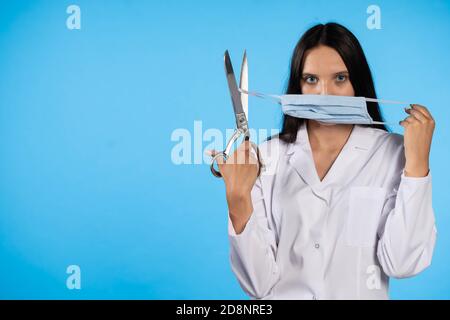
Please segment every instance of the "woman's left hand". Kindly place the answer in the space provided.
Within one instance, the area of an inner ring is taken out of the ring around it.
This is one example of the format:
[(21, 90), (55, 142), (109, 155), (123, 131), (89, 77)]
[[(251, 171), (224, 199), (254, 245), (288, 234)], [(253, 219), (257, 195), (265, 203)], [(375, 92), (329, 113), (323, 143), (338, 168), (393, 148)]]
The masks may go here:
[(429, 156), (433, 133), (435, 126), (435, 122), (427, 108), (417, 104), (412, 104), (410, 109), (405, 108), (405, 112), (410, 115), (398, 124), (404, 127), (404, 139), (405, 155), (406, 161), (404, 171), (405, 176), (416, 177), (424, 177), (428, 175), (429, 169)]

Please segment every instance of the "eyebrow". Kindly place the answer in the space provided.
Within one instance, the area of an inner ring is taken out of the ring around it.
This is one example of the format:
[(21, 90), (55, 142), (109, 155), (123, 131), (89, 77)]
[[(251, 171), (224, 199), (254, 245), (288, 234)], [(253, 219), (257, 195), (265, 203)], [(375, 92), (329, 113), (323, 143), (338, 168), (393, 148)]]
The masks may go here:
[[(310, 73), (302, 73), (302, 77), (309, 76), (319, 77), (316, 74)], [(348, 74), (349, 72), (344, 70), (342, 71), (340, 71), (333, 74), (333, 75), (344, 74)]]

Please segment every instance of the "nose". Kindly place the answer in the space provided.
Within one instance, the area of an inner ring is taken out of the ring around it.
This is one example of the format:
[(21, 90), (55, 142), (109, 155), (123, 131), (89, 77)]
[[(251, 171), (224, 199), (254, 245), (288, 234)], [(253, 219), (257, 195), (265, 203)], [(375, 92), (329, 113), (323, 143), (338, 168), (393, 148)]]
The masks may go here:
[(320, 87), (319, 89), (320, 95), (328, 95), (328, 85), (327, 81), (322, 80), (320, 83)]

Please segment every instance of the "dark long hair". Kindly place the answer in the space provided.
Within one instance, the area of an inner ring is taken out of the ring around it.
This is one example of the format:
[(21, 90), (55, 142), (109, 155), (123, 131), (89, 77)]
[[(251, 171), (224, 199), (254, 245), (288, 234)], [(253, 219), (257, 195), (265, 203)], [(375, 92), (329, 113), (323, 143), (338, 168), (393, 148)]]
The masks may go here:
[[(339, 54), (343, 60), (349, 73), (349, 79), (353, 87), (356, 96), (360, 96), (372, 98), (376, 98), (376, 93), (371, 72), (362, 48), (359, 42), (352, 32), (340, 24), (334, 23), (328, 23), (326, 24), (319, 24), (311, 28), (305, 32), (298, 42), (295, 48), (291, 59), (289, 79), (286, 94), (301, 94), (301, 81), (306, 51), (320, 45), (324, 45), (335, 49)], [(291, 143), (296, 141), (298, 130), (305, 119), (284, 115), (283, 120), (282, 129), (278, 136), (283, 141), (287, 143)], [(374, 121), (383, 121), (379, 109), (378, 103), (372, 102), (367, 103), (369, 113)], [(388, 131), (387, 128), (381, 124), (369, 126)]]

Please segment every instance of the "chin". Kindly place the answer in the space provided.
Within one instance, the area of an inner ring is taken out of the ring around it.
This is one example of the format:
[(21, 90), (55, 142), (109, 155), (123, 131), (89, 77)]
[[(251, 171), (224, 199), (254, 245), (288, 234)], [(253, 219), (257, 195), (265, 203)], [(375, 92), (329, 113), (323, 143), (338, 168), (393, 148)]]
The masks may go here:
[(317, 122), (320, 126), (335, 126), (338, 124), (333, 123), (329, 123), (316, 120), (313, 121)]

